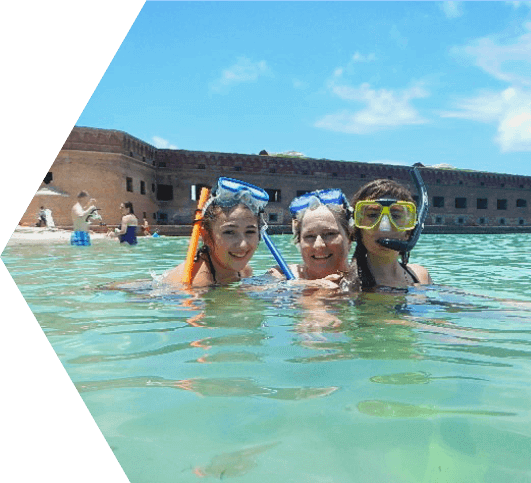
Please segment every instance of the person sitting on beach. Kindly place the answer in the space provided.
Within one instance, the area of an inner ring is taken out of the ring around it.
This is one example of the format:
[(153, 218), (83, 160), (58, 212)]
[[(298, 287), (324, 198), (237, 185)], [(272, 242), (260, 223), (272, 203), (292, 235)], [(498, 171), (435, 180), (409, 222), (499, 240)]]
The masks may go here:
[[(263, 223), (261, 214), (268, 201), (268, 196), (266, 192), (257, 187), (244, 182), (227, 178), (219, 178), (217, 186), (204, 206), (200, 232), (203, 244), (197, 253), (192, 270), (191, 285), (195, 287), (203, 287), (213, 285), (224, 285), (252, 276), (252, 268), (248, 264), (258, 246), (260, 238), (260, 229)], [(160, 282), (171, 285), (181, 286), (186, 263), (182, 263), (165, 274)]]
[(39, 227), (47, 226), (46, 216), (46, 212), (44, 206), (41, 206), (37, 216), (38, 222), (37, 220), (36, 226)]
[(119, 230), (117, 229), (113, 232), (109, 232), (109, 236), (118, 238), (121, 243), (127, 242), (130, 245), (135, 245), (138, 243), (136, 233), (138, 224), (138, 220), (134, 213), (132, 202), (125, 202), (120, 205), (120, 210), (122, 214), (121, 226)]
[(71, 245), (80, 246), (90, 246), (91, 244), (89, 232), (90, 220), (90, 216), (98, 210), (95, 206), (96, 200), (92, 198), (89, 199), (89, 194), (85, 191), (80, 191), (77, 197), (77, 202), (73, 207), (71, 213), (73, 225), (73, 232), (71, 236)]
[[(294, 241), (301, 253), (303, 263), (289, 266), (296, 278), (304, 280), (315, 280), (333, 276), (332, 278), (342, 277), (349, 269), (348, 257), (352, 242), (353, 228), (352, 209), (341, 189), (329, 189), (310, 192), (294, 199), (290, 205), (290, 211), (293, 218), (292, 225)], [(284, 278), (279, 266), (269, 269), (269, 273), (278, 278)]]
[[(431, 284), (432, 280), (427, 270), (423, 266), (414, 264), (406, 264), (409, 253), (397, 251), (384, 246), (380, 243), (383, 239), (398, 240), (408, 240), (417, 223), (417, 212), (415, 203), (411, 194), (405, 187), (394, 181), (386, 179), (377, 179), (366, 184), (357, 191), (351, 200), (351, 204), (354, 208), (354, 222), (355, 226), (354, 237), (356, 246), (352, 261), (351, 269), (359, 279), (362, 290), (382, 286), (397, 288), (404, 288), (418, 283), (423, 284)], [(400, 263), (399, 257), (403, 258)]]

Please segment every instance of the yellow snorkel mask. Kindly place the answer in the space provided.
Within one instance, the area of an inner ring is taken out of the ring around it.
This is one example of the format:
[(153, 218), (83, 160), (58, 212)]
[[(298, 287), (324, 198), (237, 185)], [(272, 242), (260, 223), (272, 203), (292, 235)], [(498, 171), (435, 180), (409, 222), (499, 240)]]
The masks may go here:
[(416, 207), (414, 203), (406, 201), (398, 201), (395, 199), (380, 199), (376, 200), (363, 200), (356, 203), (354, 214), (354, 223), (356, 227), (363, 229), (372, 229), (380, 225), (380, 231), (391, 231), (391, 225), (398, 231), (406, 231), (411, 230), (417, 225), (417, 216)]

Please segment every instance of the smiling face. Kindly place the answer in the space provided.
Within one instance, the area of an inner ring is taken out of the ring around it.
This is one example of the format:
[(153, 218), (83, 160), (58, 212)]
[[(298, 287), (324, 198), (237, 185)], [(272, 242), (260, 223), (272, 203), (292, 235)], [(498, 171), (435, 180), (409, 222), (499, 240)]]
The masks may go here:
[(227, 211), (219, 210), (215, 218), (209, 225), (209, 229), (203, 231), (203, 241), (209, 248), (211, 259), (218, 275), (240, 272), (244, 269), (254, 253), (259, 243), (259, 229), (257, 216), (252, 213), (248, 208), (240, 204)]
[(351, 244), (345, 231), (337, 221), (333, 213), (325, 206), (320, 206), (315, 209), (307, 209), (301, 222), (300, 245), (301, 254), (306, 268), (307, 279), (317, 279), (335, 273), (348, 270), (348, 254)]

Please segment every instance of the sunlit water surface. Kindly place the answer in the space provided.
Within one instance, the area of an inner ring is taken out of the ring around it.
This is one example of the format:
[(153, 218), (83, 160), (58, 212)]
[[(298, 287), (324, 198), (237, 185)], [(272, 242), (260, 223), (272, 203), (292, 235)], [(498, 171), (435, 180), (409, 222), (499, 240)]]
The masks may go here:
[[(424, 235), (413, 253), (412, 262), (425, 264), (437, 285), (401, 293), (378, 293), (330, 298), (316, 304), (285, 282), (271, 286), (246, 282), (201, 293), (166, 293), (160, 290), (108, 290), (106, 284), (152, 278), (183, 260), (188, 246), (185, 238), (141, 239), (135, 248), (97, 239), (90, 248), (61, 245), (8, 246), (1, 256), (132, 483), (194, 482), (203, 477), (250, 482), (396, 483), (405, 482), (531, 482), (531, 286), (530, 235)], [(288, 236), (274, 236), (273, 240), (291, 263), (300, 259)], [(262, 245), (252, 261), (257, 276), (272, 265), (272, 258)]]

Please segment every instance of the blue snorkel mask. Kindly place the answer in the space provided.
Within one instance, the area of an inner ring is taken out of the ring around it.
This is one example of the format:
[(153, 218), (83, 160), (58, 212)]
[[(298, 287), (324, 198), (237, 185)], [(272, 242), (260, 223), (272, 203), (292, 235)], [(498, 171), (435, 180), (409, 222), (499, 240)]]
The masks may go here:
[(295, 198), (291, 203), (289, 209), (293, 218), (297, 218), (305, 209), (315, 209), (322, 205), (334, 205), (343, 207), (346, 211), (346, 215), (350, 226), (353, 226), (353, 210), (341, 189), (337, 189), (328, 189), (312, 191)]
[(269, 200), (269, 196), (265, 190), (246, 182), (230, 178), (220, 177), (218, 180), (217, 186), (213, 188), (209, 199), (205, 204), (203, 208), (203, 214), (210, 205), (215, 202), (216, 205), (224, 207), (231, 207), (239, 204), (243, 204), (256, 215), (262, 214)]
[[(246, 182), (230, 178), (220, 177), (216, 186), (212, 191), (210, 198), (205, 204), (203, 208), (203, 214), (214, 201), (217, 206), (230, 207), (235, 206), (241, 203), (258, 216), (262, 216), (265, 207), (269, 200), (269, 196), (266, 191), (256, 186)], [(288, 280), (291, 280), (295, 278), (279, 251), (274, 245), (267, 232), (267, 225), (262, 217), (263, 225), (260, 230), (261, 236)]]
[(381, 238), (377, 240), (379, 244), (387, 248), (400, 252), (403, 256), (404, 263), (407, 263), (409, 258), (409, 254), (416, 244), (424, 227), (425, 220), (428, 214), (429, 202), (426, 187), (418, 170), (415, 166), (410, 173), (415, 183), (419, 196), (419, 203), (417, 222), (411, 233), (409, 240), (401, 240), (386, 238)]

